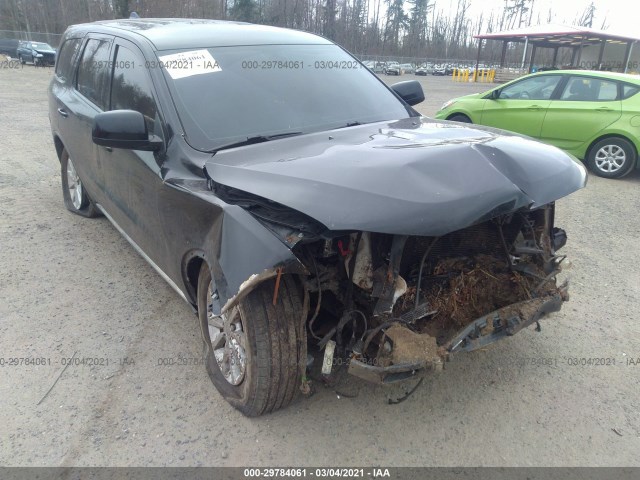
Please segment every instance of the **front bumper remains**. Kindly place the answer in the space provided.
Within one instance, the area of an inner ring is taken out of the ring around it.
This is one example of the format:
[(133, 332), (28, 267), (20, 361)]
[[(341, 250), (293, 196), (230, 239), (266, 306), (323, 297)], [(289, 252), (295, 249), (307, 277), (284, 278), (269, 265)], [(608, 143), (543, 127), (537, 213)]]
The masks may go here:
[[(416, 334), (404, 326), (392, 327), (409, 331), (412, 335), (395, 336), (395, 342), (404, 341), (403, 345), (393, 344), (393, 350), (400, 348), (415, 354), (404, 355), (401, 362), (396, 362), (386, 365), (381, 362), (354, 357), (350, 359), (348, 370), (350, 374), (370, 382), (381, 384), (390, 384), (403, 381), (426, 372), (442, 370), (445, 361), (449, 360), (453, 354), (460, 352), (469, 352), (483, 347), (514, 334), (535, 323), (550, 313), (559, 311), (564, 301), (568, 300), (568, 285), (565, 283), (557, 289), (556, 293), (516, 303), (492, 312), (473, 321), (453, 337), (447, 344), (434, 349), (421, 348), (430, 340), (435, 344), (435, 339), (426, 334)], [(419, 343), (418, 348), (411, 348), (406, 342)]]

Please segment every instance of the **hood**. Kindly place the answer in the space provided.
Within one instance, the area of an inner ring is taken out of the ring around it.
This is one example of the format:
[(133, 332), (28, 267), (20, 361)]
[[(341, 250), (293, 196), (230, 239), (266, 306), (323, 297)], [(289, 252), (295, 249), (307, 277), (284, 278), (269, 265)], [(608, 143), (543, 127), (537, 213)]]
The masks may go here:
[(554, 201), (583, 187), (586, 182), (586, 171), (574, 158), (558, 149), (517, 135), (484, 127), (479, 128), (418, 117), (293, 137), (217, 152), (206, 164), (207, 173), (214, 181), (279, 203), (308, 215), (332, 230), (357, 230), (395, 234), (435, 236), (447, 233), (522, 207), (536, 207)]

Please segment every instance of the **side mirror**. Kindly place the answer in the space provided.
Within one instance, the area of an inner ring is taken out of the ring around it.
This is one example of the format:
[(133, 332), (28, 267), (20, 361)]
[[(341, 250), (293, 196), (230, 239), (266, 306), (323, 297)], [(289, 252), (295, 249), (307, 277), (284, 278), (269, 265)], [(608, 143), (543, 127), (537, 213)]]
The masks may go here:
[(418, 104), (425, 100), (425, 96), (420, 82), (414, 80), (409, 81), (405, 81), (397, 83), (391, 86), (391, 89), (402, 98), (405, 102), (411, 106)]
[(496, 100), (500, 98), (500, 89), (497, 89), (492, 91), (489, 97), (489, 99)]
[(93, 122), (92, 135), (93, 142), (98, 145), (115, 148), (150, 151), (156, 151), (162, 148), (163, 142), (158, 136), (148, 134), (146, 122), (142, 113), (131, 110), (115, 110), (98, 114), (94, 118)]

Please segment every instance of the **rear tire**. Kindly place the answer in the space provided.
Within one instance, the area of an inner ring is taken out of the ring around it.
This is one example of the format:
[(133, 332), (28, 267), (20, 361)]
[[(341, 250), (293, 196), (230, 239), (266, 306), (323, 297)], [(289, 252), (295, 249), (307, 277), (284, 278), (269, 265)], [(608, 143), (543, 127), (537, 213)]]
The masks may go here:
[(208, 266), (203, 264), (199, 274), (198, 289), (198, 312), (205, 351), (205, 360), (208, 373), (216, 388), (229, 403), (244, 414), (251, 417), (269, 413), (289, 405), (298, 394), (301, 383), (301, 365), (306, 366), (306, 335), (300, 289), (293, 277), (286, 275), (281, 276), (276, 305), (272, 305), (276, 279), (268, 280), (259, 285), (223, 316), (215, 316), (211, 311), (215, 289)]
[(76, 214), (89, 218), (100, 216), (100, 212), (94, 204), (86, 191), (82, 182), (77, 174), (73, 163), (66, 150), (63, 150), (60, 158), (61, 170), (61, 180), (65, 207), (70, 211)]
[(609, 137), (599, 141), (592, 146), (587, 155), (587, 164), (592, 172), (597, 175), (606, 178), (620, 178), (631, 172), (636, 164), (637, 158), (635, 149), (631, 143), (625, 139), (618, 137)]

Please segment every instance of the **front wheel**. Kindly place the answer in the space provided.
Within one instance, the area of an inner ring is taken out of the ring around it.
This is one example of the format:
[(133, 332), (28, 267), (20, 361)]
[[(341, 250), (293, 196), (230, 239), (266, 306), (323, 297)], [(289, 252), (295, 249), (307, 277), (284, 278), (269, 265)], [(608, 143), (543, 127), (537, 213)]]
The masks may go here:
[(306, 334), (300, 289), (292, 276), (284, 275), (280, 279), (275, 306), (273, 302), (276, 279), (265, 281), (239, 301), (238, 305), (221, 315), (213, 314), (213, 303), (217, 296), (208, 266), (204, 263), (199, 274), (198, 289), (198, 313), (205, 350), (206, 367), (213, 384), (228, 402), (247, 416), (257, 416), (275, 411), (290, 404), (297, 395), (306, 363)]
[(596, 175), (607, 178), (620, 178), (631, 172), (636, 163), (636, 153), (632, 144), (628, 141), (622, 138), (616, 137), (611, 137), (600, 140), (592, 146), (587, 155), (587, 164)]
[(456, 114), (448, 118), (448, 120), (463, 123), (472, 123), (470, 118), (465, 115), (461, 114)]
[(88, 195), (82, 182), (79, 177), (74, 164), (66, 150), (63, 150), (60, 160), (61, 166), (61, 180), (65, 207), (70, 211), (79, 215), (90, 218), (99, 216), (101, 214)]

